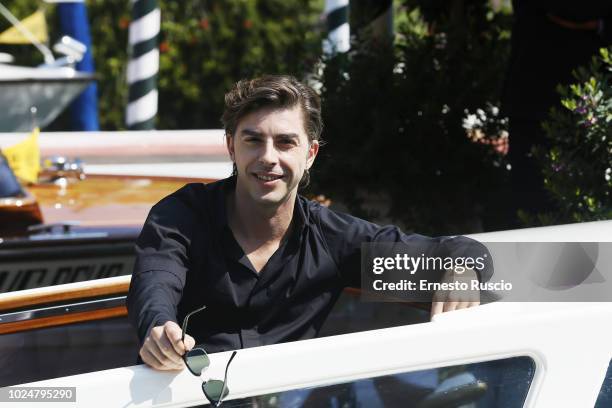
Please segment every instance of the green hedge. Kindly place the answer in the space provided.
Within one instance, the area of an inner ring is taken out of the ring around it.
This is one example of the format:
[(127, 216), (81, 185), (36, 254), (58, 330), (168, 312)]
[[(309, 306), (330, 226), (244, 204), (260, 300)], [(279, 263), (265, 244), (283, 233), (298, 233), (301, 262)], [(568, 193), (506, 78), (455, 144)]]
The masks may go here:
[(404, 22), (399, 29), (396, 45), (390, 49), (379, 48), (354, 52), (328, 60), (322, 80), (326, 146), (322, 149), (313, 173), (313, 189), (345, 204), (351, 212), (371, 218), (372, 216), (403, 224), (406, 229), (431, 234), (463, 233), (496, 227), (494, 216), (499, 213), (496, 200), (506, 175), (503, 159), (488, 145), (470, 142), (462, 125), (466, 109), (472, 111), (485, 106), (487, 101), (497, 104), (509, 49), (509, 18), (505, 15), (489, 15), (484, 2), (473, 2), (460, 9), (458, 14), (438, 13), (427, 22), (414, 5), (406, 4)]

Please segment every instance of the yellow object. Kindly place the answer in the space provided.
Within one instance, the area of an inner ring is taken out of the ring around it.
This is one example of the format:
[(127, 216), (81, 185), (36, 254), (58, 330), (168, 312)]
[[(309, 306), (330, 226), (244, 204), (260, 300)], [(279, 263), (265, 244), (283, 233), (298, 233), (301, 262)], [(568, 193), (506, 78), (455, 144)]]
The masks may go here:
[(6, 158), (10, 167), (12, 168), (16, 176), (22, 180), (30, 183), (34, 183), (37, 181), (40, 168), (40, 152), (38, 140), (39, 133), (39, 129), (37, 126), (27, 139), (13, 146), (2, 149), (2, 152)]
[[(35, 39), (42, 43), (48, 42), (47, 27), (43, 11), (39, 10), (37, 11), (20, 22), (21, 25), (33, 35)], [(11, 44), (29, 44), (33, 42), (16, 27), (13, 26), (0, 34), (0, 43)]]

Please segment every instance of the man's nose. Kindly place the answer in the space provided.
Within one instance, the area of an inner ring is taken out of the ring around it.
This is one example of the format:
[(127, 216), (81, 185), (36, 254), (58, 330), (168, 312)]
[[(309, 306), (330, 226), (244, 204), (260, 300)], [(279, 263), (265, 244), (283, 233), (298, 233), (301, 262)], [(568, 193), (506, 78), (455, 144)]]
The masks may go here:
[(278, 153), (274, 145), (274, 141), (270, 138), (263, 144), (262, 149), (259, 160), (262, 164), (273, 165), (277, 163), (278, 159)]

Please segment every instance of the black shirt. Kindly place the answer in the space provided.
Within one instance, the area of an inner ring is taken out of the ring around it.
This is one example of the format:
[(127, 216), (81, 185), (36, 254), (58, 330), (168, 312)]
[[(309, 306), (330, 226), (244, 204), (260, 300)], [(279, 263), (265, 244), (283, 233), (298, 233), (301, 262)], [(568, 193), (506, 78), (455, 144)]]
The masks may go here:
[(271, 344), (315, 337), (344, 287), (360, 285), (360, 247), (363, 242), (403, 242), (426, 254), (458, 254), (477, 242), (463, 238), (430, 238), (415, 234), (406, 235), (394, 226), (384, 227), (344, 214), (333, 211), (317, 203), (298, 196), (294, 210), (291, 233), (258, 274), (235, 239), (228, 225), (225, 202), (227, 193), (235, 188), (235, 177), (208, 184), (189, 184), (162, 200), (152, 208), (137, 243), (137, 257), (128, 297), (129, 317), (142, 343), (151, 328), (171, 320), (180, 323), (187, 313), (205, 305), (206, 309), (190, 318), (187, 332), (209, 352), (213, 352)]

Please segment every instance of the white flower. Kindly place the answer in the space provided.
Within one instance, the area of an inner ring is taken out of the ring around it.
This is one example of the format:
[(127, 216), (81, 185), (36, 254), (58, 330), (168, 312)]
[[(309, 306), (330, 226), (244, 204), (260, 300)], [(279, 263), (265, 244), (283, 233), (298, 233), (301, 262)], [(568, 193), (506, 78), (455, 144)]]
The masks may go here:
[(405, 63), (403, 62), (399, 62), (394, 66), (393, 71), (396, 74), (402, 74), (404, 71), (405, 67)]
[(482, 123), (480, 119), (474, 114), (469, 114), (463, 121), (463, 128), (468, 129), (473, 129), (477, 127), (481, 127)]
[(493, 116), (497, 116), (499, 113), (499, 108), (495, 106), (491, 106), (491, 109), (490, 110)]
[(486, 116), (485, 112), (481, 109), (477, 109), (476, 112), (478, 115), (480, 119), (480, 120), (484, 121), (486, 120)]

